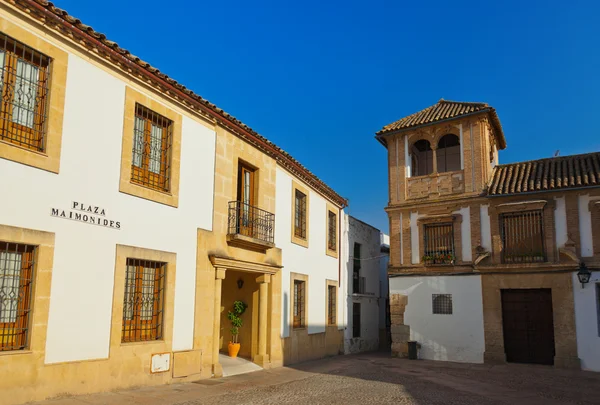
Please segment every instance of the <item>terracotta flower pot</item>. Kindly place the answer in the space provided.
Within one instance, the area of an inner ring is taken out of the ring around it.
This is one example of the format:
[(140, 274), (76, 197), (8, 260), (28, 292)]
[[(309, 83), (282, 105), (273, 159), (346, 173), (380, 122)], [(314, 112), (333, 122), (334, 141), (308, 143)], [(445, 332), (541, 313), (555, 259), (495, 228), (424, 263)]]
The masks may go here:
[(240, 350), (240, 343), (235, 343), (229, 342), (228, 347), (228, 352), (230, 357), (235, 358), (236, 358)]

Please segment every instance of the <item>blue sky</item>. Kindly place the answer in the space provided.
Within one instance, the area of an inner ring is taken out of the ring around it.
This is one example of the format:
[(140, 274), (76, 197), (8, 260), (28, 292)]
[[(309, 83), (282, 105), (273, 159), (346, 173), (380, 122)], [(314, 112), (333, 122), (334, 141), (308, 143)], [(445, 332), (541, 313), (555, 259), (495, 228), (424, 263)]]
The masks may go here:
[(236, 117), (284, 149), (350, 201), (349, 213), (387, 232), (388, 222), (383, 209), (387, 202), (386, 150), (374, 139), (374, 133), (384, 125), (444, 99), (487, 102), (498, 110), (509, 147), (499, 155), (501, 163), (552, 156), (557, 149), (563, 155), (600, 150), (600, 129), (595, 123), (600, 111), (600, 23), (600, 5), (590, 1), (499, 2), (315, 1), (290, 2), (274, 1), (143, 1), (103, 0), (100, 8), (97, 1), (55, 0), (55, 4)]

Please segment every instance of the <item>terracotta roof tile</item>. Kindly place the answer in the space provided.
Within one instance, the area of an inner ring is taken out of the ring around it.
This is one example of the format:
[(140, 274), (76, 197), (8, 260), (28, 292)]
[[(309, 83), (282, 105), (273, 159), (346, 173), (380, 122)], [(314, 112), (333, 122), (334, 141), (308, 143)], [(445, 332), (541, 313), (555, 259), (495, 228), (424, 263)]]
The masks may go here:
[(444, 120), (456, 118), (479, 112), (489, 112), (492, 124), (497, 133), (500, 149), (504, 149), (506, 144), (502, 128), (495, 109), (490, 106), (486, 103), (476, 102), (460, 102), (441, 99), (436, 104), (401, 119), (385, 126), (376, 135), (384, 135), (391, 132), (435, 123)]
[[(214, 114), (216, 119), (221, 123), (223, 118), (230, 123), (243, 129), (260, 142), (267, 144), (270, 148), (264, 148), (263, 152), (273, 157), (284, 167), (299, 176), (310, 185), (340, 205), (347, 205), (347, 200), (343, 198), (289, 154), (233, 116), (224, 111), (192, 91), (125, 49), (121, 48), (116, 42), (108, 40), (104, 34), (96, 31), (90, 26), (84, 24), (78, 19), (70, 15), (47, 0), (15, 0), (15, 4), (29, 12), (32, 16), (43, 20), (47, 26), (64, 33), (64, 27), (59, 28), (54, 24), (48, 23), (47, 18), (53, 16), (66, 22), (67, 30), (72, 33), (79, 35), (78, 31), (102, 43), (117, 59), (118, 65), (123, 63), (117, 58), (123, 58), (133, 63), (165, 83), (188, 96), (195, 102), (207, 108)], [(39, 15), (30, 8), (42, 7), (49, 14)], [(174, 93), (158, 82), (157, 86), (162, 87), (162, 91), (172, 95)], [(241, 133), (241, 137), (247, 136)], [(186, 104), (191, 105), (185, 100)]]
[(574, 155), (507, 164), (497, 166), (494, 170), (493, 176), (488, 188), (488, 195), (492, 196), (509, 195), (531, 192), (537, 192), (586, 187), (600, 187), (600, 151), (588, 154)]

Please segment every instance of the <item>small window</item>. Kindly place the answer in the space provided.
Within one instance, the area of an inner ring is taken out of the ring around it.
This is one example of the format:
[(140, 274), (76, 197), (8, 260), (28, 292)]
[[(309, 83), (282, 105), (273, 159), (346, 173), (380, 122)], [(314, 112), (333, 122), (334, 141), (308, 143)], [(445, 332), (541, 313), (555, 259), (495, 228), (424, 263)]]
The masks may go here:
[(452, 294), (433, 294), (432, 298), (433, 304), (433, 314), (453, 314), (452, 298)]
[(437, 171), (440, 173), (461, 170), (460, 145), (459, 137), (453, 134), (446, 134), (438, 141), (438, 147), (436, 151), (437, 161)]
[(546, 258), (543, 229), (543, 214), (542, 210), (533, 210), (529, 211), (509, 213), (501, 214), (500, 220), (501, 224), (501, 234), (503, 247), (502, 254), (502, 259), (503, 263), (522, 263), (545, 262)]
[(27, 348), (32, 300), (35, 246), (3, 242), (0, 242), (0, 351), (21, 350)]
[(306, 282), (301, 280), (294, 280), (294, 290), (293, 313), (293, 328), (305, 328), (305, 290)]
[(337, 290), (336, 286), (332, 285), (327, 285), (328, 293), (328, 325), (336, 325), (336, 314), (337, 308), (336, 304), (337, 298)]
[(327, 246), (328, 250), (333, 251), (337, 251), (337, 214), (332, 211), (328, 211), (328, 237)]
[(424, 255), (422, 259), (425, 264), (453, 264), (455, 260), (454, 241), (454, 234), (453, 223), (424, 224)]
[(353, 303), (353, 338), (359, 338), (361, 335), (361, 304), (359, 303)]
[(422, 139), (414, 143), (411, 149), (411, 162), (412, 166), (411, 171), (411, 176), (417, 176), (428, 175), (433, 173), (433, 152), (429, 141)]
[(172, 130), (173, 122), (167, 118), (162, 116), (137, 103), (134, 124), (134, 131), (132, 165), (132, 182), (148, 187), (162, 191), (169, 191), (170, 171), (170, 153), (172, 138)]
[(133, 342), (162, 340), (164, 315), (163, 316), (164, 301), (165, 271), (166, 263), (137, 259), (127, 259), (123, 313), (122, 342)]
[(361, 293), (360, 285), (361, 281), (360, 280), (361, 256), (361, 244), (354, 242), (353, 253), (353, 293)]
[(306, 205), (307, 199), (306, 194), (302, 193), (301, 191), (296, 189), (295, 192), (295, 210), (294, 233), (295, 236), (302, 239), (306, 239)]
[(0, 32), (0, 87), (2, 94), (2, 103), (0, 103), (0, 139), (31, 150), (40, 151), (45, 151), (45, 141), (44, 137), (48, 114), (48, 107), (50, 72), (49, 70), (50, 58), (27, 46), (5, 35)]

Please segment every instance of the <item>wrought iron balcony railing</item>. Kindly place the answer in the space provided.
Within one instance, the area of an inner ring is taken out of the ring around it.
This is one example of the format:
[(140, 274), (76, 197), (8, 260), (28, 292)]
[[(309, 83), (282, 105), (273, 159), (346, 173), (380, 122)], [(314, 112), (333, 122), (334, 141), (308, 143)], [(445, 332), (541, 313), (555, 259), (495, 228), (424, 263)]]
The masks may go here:
[(274, 226), (275, 216), (274, 214), (242, 202), (240, 201), (231, 201), (229, 204), (228, 227), (228, 235), (239, 235), (254, 239), (267, 245), (274, 245)]

